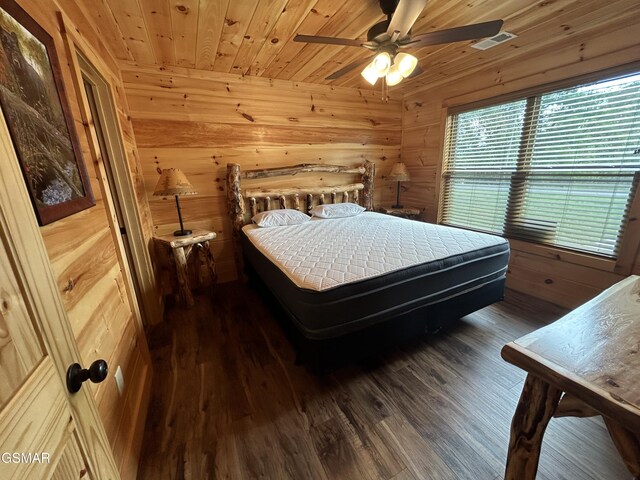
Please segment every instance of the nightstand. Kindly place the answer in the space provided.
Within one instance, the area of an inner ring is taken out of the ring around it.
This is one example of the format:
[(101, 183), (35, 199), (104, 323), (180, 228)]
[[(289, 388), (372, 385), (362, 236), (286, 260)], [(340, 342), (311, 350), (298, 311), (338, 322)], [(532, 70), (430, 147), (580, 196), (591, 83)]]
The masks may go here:
[(189, 282), (189, 278), (188, 263), (191, 257), (195, 257), (196, 269), (196, 276), (199, 286), (203, 286), (205, 282), (202, 272), (202, 267), (206, 267), (209, 273), (211, 279), (212, 287), (215, 286), (217, 276), (216, 273), (214, 257), (211, 251), (209, 242), (216, 238), (216, 233), (204, 230), (193, 230), (192, 234), (187, 236), (175, 236), (171, 234), (154, 237), (154, 241), (159, 248), (163, 248), (170, 251), (169, 257), (175, 265), (176, 276), (178, 283), (179, 295), (187, 306), (190, 307), (194, 305), (194, 301)]
[(421, 210), (417, 208), (407, 207), (400, 208), (386, 207), (380, 207), (378, 212), (399, 217), (404, 218), (415, 220), (420, 220), (421, 214)]

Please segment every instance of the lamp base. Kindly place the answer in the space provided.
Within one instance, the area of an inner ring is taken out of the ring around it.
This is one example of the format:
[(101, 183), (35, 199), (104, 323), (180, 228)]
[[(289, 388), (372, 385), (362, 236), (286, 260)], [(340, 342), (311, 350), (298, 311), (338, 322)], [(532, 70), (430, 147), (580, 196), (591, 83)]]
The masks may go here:
[(404, 208), (403, 205), (398, 204), (396, 205), (392, 205), (391, 208), (396, 209), (400, 209)]
[(187, 236), (192, 234), (192, 230), (185, 229), (183, 230), (178, 230), (173, 232), (173, 235), (177, 237), (182, 236)]

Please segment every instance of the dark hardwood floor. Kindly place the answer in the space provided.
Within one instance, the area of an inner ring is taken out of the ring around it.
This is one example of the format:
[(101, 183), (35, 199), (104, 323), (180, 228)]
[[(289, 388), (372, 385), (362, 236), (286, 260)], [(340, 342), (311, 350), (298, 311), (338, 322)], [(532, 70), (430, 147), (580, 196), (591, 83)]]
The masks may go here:
[[(149, 334), (154, 368), (153, 391), (139, 471), (140, 479), (264, 478), (269, 479), (465, 479), (491, 480), (502, 478), (511, 421), (525, 374), (503, 361), (499, 353), (502, 345), (561, 316), (562, 310), (510, 291), (506, 301), (465, 317), (453, 327), (372, 360), (319, 377), (294, 363), (294, 353), (276, 320), (259, 295), (243, 284), (221, 284), (212, 303), (208, 297), (199, 296), (193, 309), (169, 308), (164, 323)], [(545, 437), (538, 479), (628, 479), (628, 474), (599, 419), (552, 419)]]

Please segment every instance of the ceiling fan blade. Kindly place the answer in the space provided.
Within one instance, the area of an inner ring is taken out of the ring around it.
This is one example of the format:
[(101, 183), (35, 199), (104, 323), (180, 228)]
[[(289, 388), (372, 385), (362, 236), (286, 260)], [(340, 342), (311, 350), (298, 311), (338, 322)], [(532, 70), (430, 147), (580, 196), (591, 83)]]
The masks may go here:
[(431, 32), (415, 36), (408, 42), (402, 44), (402, 46), (420, 47), (448, 43), (471, 40), (481, 38), (491, 37), (498, 34), (503, 24), (503, 20), (496, 20), (487, 22), (475, 24), (443, 30)]
[(364, 41), (343, 38), (329, 37), (317, 36), (303, 35), (297, 34), (293, 40), (299, 42), (325, 44), (347, 46), (353, 46), (358, 47), (363, 46)]
[(341, 77), (347, 73), (371, 61), (374, 56), (369, 56), (359, 60), (355, 61), (349, 64), (325, 78), (325, 80), (333, 80), (337, 79)]
[(393, 38), (394, 32), (398, 32), (398, 38), (403, 38), (409, 31), (423, 10), (428, 0), (400, 0), (388, 26), (387, 33), (389, 36)]

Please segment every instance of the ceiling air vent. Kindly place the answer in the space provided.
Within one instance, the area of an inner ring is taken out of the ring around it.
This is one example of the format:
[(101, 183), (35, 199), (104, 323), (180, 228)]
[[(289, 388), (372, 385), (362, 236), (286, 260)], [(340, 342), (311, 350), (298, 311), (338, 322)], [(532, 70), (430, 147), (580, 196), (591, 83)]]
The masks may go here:
[(493, 37), (480, 41), (475, 44), (471, 45), (471, 47), (480, 50), (486, 50), (500, 44), (517, 37), (517, 35), (507, 32), (501, 32)]

